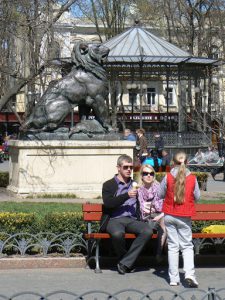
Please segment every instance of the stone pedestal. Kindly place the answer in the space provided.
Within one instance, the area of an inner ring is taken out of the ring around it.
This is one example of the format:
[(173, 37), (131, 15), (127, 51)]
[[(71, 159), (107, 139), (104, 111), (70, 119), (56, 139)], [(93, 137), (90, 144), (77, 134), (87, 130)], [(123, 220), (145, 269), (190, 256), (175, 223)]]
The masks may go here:
[(76, 140), (62, 141), (55, 140), (49, 141), (24, 141), (16, 140), (10, 142), (9, 185), (8, 190), (22, 195), (33, 194), (42, 194), (73, 193), (79, 198), (84, 198), (101, 197), (102, 182), (109, 179), (116, 173), (116, 165), (117, 159), (120, 155), (125, 154), (133, 157), (133, 150), (136, 142), (126, 141), (74, 141)]

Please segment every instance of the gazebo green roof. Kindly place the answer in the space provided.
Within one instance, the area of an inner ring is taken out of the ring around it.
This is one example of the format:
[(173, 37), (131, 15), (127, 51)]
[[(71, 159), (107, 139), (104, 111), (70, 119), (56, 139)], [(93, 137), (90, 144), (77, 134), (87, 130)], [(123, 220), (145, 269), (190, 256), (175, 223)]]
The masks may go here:
[(213, 64), (217, 61), (203, 57), (196, 57), (163, 39), (153, 34), (147, 30), (138, 25), (139, 26), (134, 26), (126, 30), (120, 34), (112, 38), (104, 43), (110, 50), (108, 58), (108, 63), (124, 63), (133, 64), (142, 62), (145, 64), (178, 64), (183, 63), (200, 64), (204, 64), (208, 65)]

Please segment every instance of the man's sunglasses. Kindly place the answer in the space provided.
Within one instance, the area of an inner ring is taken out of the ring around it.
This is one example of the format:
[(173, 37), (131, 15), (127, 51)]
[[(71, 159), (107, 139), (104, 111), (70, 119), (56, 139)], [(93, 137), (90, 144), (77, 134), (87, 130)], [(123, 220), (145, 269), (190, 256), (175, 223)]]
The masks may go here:
[(127, 169), (133, 170), (133, 166), (123, 165), (125, 166), (122, 166), (123, 171), (124, 170), (129, 170)]
[(153, 172), (142, 172), (142, 176), (148, 176), (149, 175), (154, 177), (155, 173)]

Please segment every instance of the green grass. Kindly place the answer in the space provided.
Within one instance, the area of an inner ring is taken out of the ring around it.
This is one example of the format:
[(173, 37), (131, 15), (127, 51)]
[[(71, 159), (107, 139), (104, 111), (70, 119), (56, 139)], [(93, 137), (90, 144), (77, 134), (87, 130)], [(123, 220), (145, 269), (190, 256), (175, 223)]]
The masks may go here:
[(32, 213), (36, 213), (41, 217), (51, 212), (81, 212), (82, 210), (81, 204), (71, 203), (54, 203), (34, 202), (36, 203), (28, 202), (0, 202), (0, 211), (5, 212), (17, 212)]
[(202, 200), (198, 201), (198, 203), (203, 204), (225, 204), (225, 199), (220, 199), (212, 200), (208, 199), (210, 200)]
[[(41, 218), (45, 215), (52, 212), (81, 212), (82, 210), (82, 206), (81, 204), (73, 203), (57, 203), (53, 202), (49, 203), (43, 202), (0, 202), (0, 211), (3, 212), (16, 212), (33, 213), (37, 213), (37, 215)], [(225, 199), (220, 199), (216, 200), (201, 200), (197, 203), (210, 204), (217, 203), (221, 203), (225, 204)]]

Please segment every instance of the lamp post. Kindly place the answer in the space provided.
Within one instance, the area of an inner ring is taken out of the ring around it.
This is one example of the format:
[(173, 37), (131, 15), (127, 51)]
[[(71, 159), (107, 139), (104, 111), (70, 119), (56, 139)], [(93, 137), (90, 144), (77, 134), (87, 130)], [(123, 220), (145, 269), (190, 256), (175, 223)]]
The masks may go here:
[(147, 89), (147, 85), (142, 83), (141, 81), (140, 88), (140, 128), (141, 128), (143, 127), (142, 120), (143, 104), (143, 91)]
[(168, 88), (165, 90), (163, 90), (163, 95), (165, 99), (166, 103), (166, 121), (168, 125), (169, 117), (169, 109), (168, 94)]
[(131, 119), (132, 117), (131, 121), (131, 125), (133, 131), (134, 129), (133, 115), (134, 111), (134, 101), (135, 99), (134, 94), (137, 89), (137, 85), (134, 83), (130, 84), (128, 83), (126, 87), (129, 93), (129, 96), (131, 92)]

